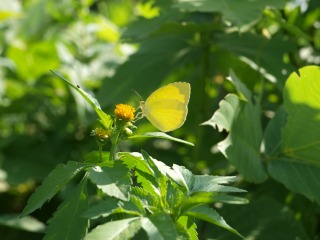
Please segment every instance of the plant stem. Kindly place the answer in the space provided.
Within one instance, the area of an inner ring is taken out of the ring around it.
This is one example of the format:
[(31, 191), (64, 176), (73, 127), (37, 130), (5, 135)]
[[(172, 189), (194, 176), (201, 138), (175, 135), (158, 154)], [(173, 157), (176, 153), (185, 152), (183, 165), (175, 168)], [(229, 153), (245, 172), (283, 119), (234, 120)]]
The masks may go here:
[(102, 156), (102, 144), (99, 144), (99, 157), (101, 163), (103, 161)]

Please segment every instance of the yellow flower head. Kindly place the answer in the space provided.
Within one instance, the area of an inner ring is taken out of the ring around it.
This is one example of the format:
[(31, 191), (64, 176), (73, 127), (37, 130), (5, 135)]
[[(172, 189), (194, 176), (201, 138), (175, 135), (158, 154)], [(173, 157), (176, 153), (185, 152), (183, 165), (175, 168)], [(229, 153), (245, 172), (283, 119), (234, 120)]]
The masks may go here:
[(109, 138), (110, 134), (111, 134), (110, 131), (100, 128), (95, 128), (97, 129), (93, 130), (93, 135), (94, 135), (99, 139), (102, 141), (103, 141)]
[(118, 104), (115, 109), (114, 112), (114, 113), (117, 118), (128, 122), (133, 120), (134, 118), (134, 116), (135, 108), (129, 105), (125, 104)]

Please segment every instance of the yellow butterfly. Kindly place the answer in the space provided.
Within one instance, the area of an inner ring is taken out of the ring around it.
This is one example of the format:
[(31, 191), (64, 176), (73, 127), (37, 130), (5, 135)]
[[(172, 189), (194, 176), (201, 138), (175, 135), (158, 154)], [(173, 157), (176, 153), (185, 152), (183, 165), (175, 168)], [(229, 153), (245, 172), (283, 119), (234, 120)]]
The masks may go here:
[(164, 132), (172, 131), (182, 126), (186, 119), (188, 111), (187, 107), (190, 97), (191, 88), (189, 83), (183, 82), (175, 82), (160, 88), (156, 90), (148, 97), (146, 101), (140, 101), (140, 107), (142, 111), (142, 117), (146, 117), (153, 125), (161, 131)]

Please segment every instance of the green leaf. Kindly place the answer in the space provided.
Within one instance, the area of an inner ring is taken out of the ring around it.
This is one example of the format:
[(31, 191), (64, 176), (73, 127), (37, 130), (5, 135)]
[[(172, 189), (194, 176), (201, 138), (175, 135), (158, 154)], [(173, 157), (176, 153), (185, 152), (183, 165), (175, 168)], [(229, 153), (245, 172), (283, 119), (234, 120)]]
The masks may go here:
[(141, 226), (146, 232), (149, 238), (149, 239), (156, 240), (175, 240), (178, 238), (178, 234), (176, 229), (174, 223), (170, 217), (170, 216), (164, 213), (157, 213), (159, 214), (154, 214), (148, 217), (145, 217), (141, 218)]
[(172, 167), (176, 174), (174, 175), (170, 175), (171, 178), (179, 184), (187, 189), (188, 194), (190, 194), (192, 188), (195, 180), (194, 176), (191, 171), (190, 171), (183, 166), (181, 166), (174, 164), (173, 167)]
[(48, 222), (49, 224), (46, 230), (46, 234), (43, 240), (50, 240), (63, 239), (76, 240), (83, 239), (86, 233), (89, 226), (89, 221), (81, 216), (88, 209), (89, 205), (87, 193), (87, 177), (85, 176), (79, 184), (73, 194), (59, 206), (58, 210), (54, 214), (54, 215)]
[(320, 94), (319, 96), (320, 88), (320, 67), (316, 66), (308, 66), (303, 68), (299, 69), (299, 76), (296, 72), (291, 74), (286, 83), (284, 91), (284, 104), (285, 110), (288, 116), (286, 124), (282, 132), (282, 152), (287, 156), (296, 159), (300, 162), (314, 165), (315, 166), (320, 167), (320, 142), (319, 138), (320, 134)]
[(89, 177), (97, 186), (99, 188), (105, 193), (110, 196), (121, 199), (121, 200), (128, 201), (130, 196), (131, 178), (130, 179), (129, 169), (124, 166), (121, 162), (115, 161), (114, 167), (101, 167), (97, 166), (90, 169), (90, 173)]
[(177, 138), (171, 136), (163, 132), (147, 132), (142, 134), (130, 136), (129, 139), (138, 138), (156, 138), (165, 139), (173, 141), (182, 143), (190, 146), (194, 146), (194, 144), (190, 142)]
[[(279, 1), (275, 0), (269, 1), (253, 1), (247, 0), (239, 2), (240, 1), (226, 0), (217, 1), (207, 0), (177, 0), (175, 7), (184, 10), (195, 12), (221, 12), (225, 20), (233, 22), (236, 25), (240, 27), (244, 25), (255, 21), (259, 19), (262, 15), (263, 11), (267, 6), (272, 7), (276, 7), (281, 8), (285, 6), (286, 2), (285, 0), (281, 0)], [(243, 9), (240, 12), (239, 9)]]
[(140, 218), (138, 217), (134, 217), (136, 218), (132, 218), (121, 220), (108, 222), (104, 224), (100, 225), (94, 229), (87, 235), (85, 239), (88, 240), (117, 240), (128, 239), (132, 238), (140, 229), (141, 227)]
[(196, 175), (198, 176), (194, 176), (194, 182), (191, 191), (191, 193), (200, 192), (245, 192), (247, 191), (237, 188), (228, 186), (220, 185), (222, 184), (226, 184), (230, 182), (234, 182), (237, 178), (233, 176), (227, 177), (214, 176), (202, 175)]
[(110, 115), (108, 115), (102, 111), (100, 105), (98, 101), (88, 93), (83, 90), (79, 87), (76, 86), (72, 83), (57, 73), (52, 70), (50, 70), (51, 72), (66, 82), (67, 84), (78, 92), (91, 106), (95, 111), (100, 118), (100, 121), (103, 126), (107, 129), (111, 129), (110, 128), (112, 124), (112, 119)]
[(214, 197), (213, 196), (215, 202), (218, 202), (230, 204), (248, 204), (249, 202), (249, 200), (245, 198), (238, 197), (222, 194), (215, 194)]
[(198, 192), (200, 193), (196, 193), (189, 197), (184, 199), (184, 200), (181, 204), (181, 212), (182, 214), (186, 211), (194, 207), (202, 205), (209, 204), (215, 202), (214, 195), (213, 193), (205, 192)]
[(37, 209), (41, 207), (45, 202), (49, 200), (66, 184), (76, 175), (82, 170), (91, 164), (86, 164), (73, 162), (69, 162), (65, 165), (61, 164), (56, 167), (43, 182), (42, 185), (37, 188), (35, 192), (31, 196), (28, 201), (28, 203), (21, 214), (21, 217), (25, 216)]
[(189, 240), (198, 240), (198, 234), (196, 230), (197, 229), (197, 225), (192, 221), (190, 220), (191, 218), (186, 216), (182, 216), (177, 220), (177, 224), (182, 227), (187, 231), (188, 237)]
[(2, 214), (4, 215), (0, 215), (0, 225), (22, 230), (32, 232), (44, 232), (45, 226), (45, 224), (36, 219), (32, 217), (28, 216), (21, 218), (20, 219), (18, 214)]
[(251, 92), (241, 80), (237, 77), (233, 71), (234, 70), (230, 70), (230, 74), (229, 75), (228, 80), (230, 80), (236, 88), (238, 92), (243, 98), (244, 100), (251, 101), (252, 97), (252, 93)]
[(273, 157), (279, 155), (281, 152), (281, 131), (286, 122), (287, 118), (287, 115), (285, 111), (283, 106), (281, 106), (276, 112), (274, 118), (271, 120), (269, 122), (264, 133), (265, 151), (268, 157)]
[(288, 158), (278, 158), (269, 162), (268, 167), (269, 174), (276, 180), (282, 183), (289, 189), (293, 191), (304, 195), (310, 199), (310, 200), (315, 201), (320, 205), (320, 193), (319, 189), (320, 183), (320, 168), (314, 166), (303, 162)]
[(137, 187), (133, 187), (132, 190), (132, 195), (136, 196), (142, 204), (144, 208), (148, 209), (151, 212), (153, 212), (153, 209), (160, 207), (160, 200), (159, 195), (158, 195), (143, 188)]
[(214, 210), (206, 205), (201, 205), (203, 206), (198, 206), (189, 210), (188, 211), (184, 213), (184, 215), (197, 218), (211, 223), (223, 228), (229, 231), (234, 233), (243, 238), (243, 236), (236, 231), (236, 230), (229, 226), (221, 216)]
[(230, 131), (232, 126), (233, 122), (238, 114), (239, 109), (239, 105), (241, 104), (240, 100), (237, 95), (232, 94), (228, 94), (225, 98), (225, 99), (221, 100), (219, 104), (219, 110), (218, 110), (213, 114), (212, 118), (205, 122), (200, 125), (209, 125), (221, 132), (225, 129), (225, 130)]
[(95, 218), (102, 217), (106, 217), (113, 214), (118, 213), (123, 213), (135, 215), (141, 215), (140, 209), (130, 200), (131, 201), (125, 201), (125, 202), (112, 198), (107, 198), (96, 205), (87, 210), (82, 216), (86, 218), (94, 219)]
[(222, 101), (226, 101), (220, 104), (221, 108), (218, 109), (210, 120), (210, 124), (214, 127), (217, 126), (219, 130), (230, 128), (230, 132), (227, 138), (223, 141), (218, 143), (218, 148), (226, 157), (230, 162), (236, 166), (238, 171), (243, 175), (246, 180), (257, 183), (263, 182), (267, 179), (267, 175), (262, 164), (262, 160), (260, 154), (260, 147), (262, 140), (262, 132), (260, 116), (261, 112), (260, 108), (260, 104), (254, 104), (250, 101), (246, 102), (242, 101), (234, 95), (229, 95)]

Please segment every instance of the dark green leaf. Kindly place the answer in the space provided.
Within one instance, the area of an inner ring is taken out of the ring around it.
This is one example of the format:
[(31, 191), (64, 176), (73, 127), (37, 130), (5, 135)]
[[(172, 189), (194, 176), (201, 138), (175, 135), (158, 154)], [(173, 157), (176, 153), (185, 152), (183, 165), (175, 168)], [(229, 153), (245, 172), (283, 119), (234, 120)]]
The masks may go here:
[(197, 218), (211, 223), (223, 228), (238, 235), (238, 236), (243, 237), (237, 231), (228, 225), (225, 221), (216, 211), (209, 207), (205, 205), (201, 205), (203, 206), (198, 206), (189, 210), (188, 211), (184, 213), (184, 215)]
[(48, 222), (49, 224), (46, 230), (46, 234), (43, 240), (50, 240), (63, 239), (76, 240), (83, 239), (86, 233), (89, 226), (89, 221), (81, 216), (88, 209), (89, 205), (87, 193), (87, 177), (84, 177), (83, 179), (77, 187), (74, 193), (70, 197), (69, 199), (65, 200), (54, 214), (54, 215)]
[(66, 184), (78, 173), (82, 170), (91, 164), (87, 164), (72, 162), (68, 162), (67, 165), (58, 165), (49, 175), (43, 182), (42, 185), (37, 188), (35, 192), (30, 198), (27, 205), (21, 214), (21, 216), (25, 216), (37, 209), (41, 207), (45, 202), (49, 200)]

